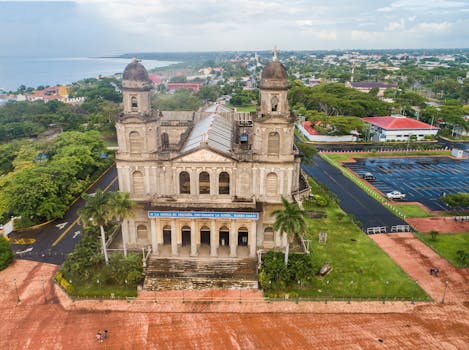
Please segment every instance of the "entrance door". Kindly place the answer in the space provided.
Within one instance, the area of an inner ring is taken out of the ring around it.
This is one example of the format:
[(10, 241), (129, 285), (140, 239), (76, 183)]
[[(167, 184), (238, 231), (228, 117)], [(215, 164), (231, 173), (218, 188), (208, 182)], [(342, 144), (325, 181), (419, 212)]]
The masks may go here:
[(246, 228), (242, 227), (241, 227), (238, 232), (238, 245), (241, 246), (247, 246), (248, 244), (248, 232)]
[(191, 231), (189, 227), (185, 226), (182, 229), (182, 246), (187, 246), (191, 244)]
[(209, 228), (204, 226), (204, 227), (201, 228), (200, 234), (201, 240), (200, 238), (201, 245), (210, 245), (210, 230)]
[(227, 229), (225, 230), (222, 228), (219, 233), (219, 245), (222, 246), (229, 246), (229, 232)]
[(166, 245), (171, 245), (171, 230), (170, 226), (165, 226), (163, 229), (163, 244)]

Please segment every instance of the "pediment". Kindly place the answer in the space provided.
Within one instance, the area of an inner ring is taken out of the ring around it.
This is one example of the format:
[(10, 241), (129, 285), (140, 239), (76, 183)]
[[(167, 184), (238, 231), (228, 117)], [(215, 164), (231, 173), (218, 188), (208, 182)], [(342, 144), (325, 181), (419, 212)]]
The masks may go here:
[(199, 149), (187, 154), (181, 156), (177, 161), (186, 162), (230, 162), (234, 161), (229, 157), (221, 155), (223, 154), (218, 153), (206, 148), (202, 149)]

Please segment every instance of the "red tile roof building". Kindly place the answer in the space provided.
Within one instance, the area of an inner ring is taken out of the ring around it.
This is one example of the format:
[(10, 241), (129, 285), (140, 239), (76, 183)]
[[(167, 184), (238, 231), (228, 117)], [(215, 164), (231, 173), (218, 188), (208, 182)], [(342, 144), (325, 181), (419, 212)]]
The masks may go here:
[(435, 136), (437, 133), (439, 128), (423, 122), (409, 118), (400, 116), (386, 116), (384, 117), (368, 117), (362, 118), (363, 120), (371, 125), (372, 137), (373, 141), (407, 141), (412, 137), (422, 141), (427, 136)]
[(181, 89), (188, 89), (193, 90), (194, 93), (198, 92), (200, 88), (203, 84), (201, 83), (194, 82), (190, 83), (168, 83), (168, 91), (175, 91)]

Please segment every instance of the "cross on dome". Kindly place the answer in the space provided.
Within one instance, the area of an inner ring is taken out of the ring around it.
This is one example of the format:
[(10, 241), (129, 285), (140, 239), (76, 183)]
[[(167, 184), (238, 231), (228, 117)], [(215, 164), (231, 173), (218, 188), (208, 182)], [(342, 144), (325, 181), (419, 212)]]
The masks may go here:
[(278, 47), (275, 45), (273, 50), (272, 51), (274, 56), (273, 57), (273, 61), (277, 61), (278, 60), (277, 53), (280, 51), (276, 48)]

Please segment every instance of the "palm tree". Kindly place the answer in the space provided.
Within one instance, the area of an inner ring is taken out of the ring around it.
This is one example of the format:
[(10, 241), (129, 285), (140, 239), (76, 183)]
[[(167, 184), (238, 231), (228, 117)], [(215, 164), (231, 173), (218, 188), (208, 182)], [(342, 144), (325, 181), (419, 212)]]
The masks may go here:
[(276, 210), (272, 212), (271, 216), (275, 216), (275, 221), (273, 225), (274, 230), (282, 232), (284, 236), (284, 240), (286, 241), (285, 256), (285, 265), (288, 265), (289, 243), (294, 240), (295, 234), (302, 234), (306, 229), (306, 213), (299, 208), (298, 204), (294, 202), (290, 203), (287, 199), (282, 196), (281, 198), (284, 208)]
[[(129, 217), (133, 217), (135, 204), (130, 199), (130, 194), (127, 192), (111, 192), (108, 204), (109, 208), (109, 212), (110, 218), (120, 221), (124, 220), (124, 219)], [(121, 228), (124, 252), (124, 256), (127, 256), (127, 251), (125, 239), (123, 234), (123, 230)]]
[(102, 246), (106, 264), (107, 264), (109, 260), (106, 247), (106, 241), (104, 227), (109, 221), (109, 193), (103, 191), (99, 189), (93, 194), (88, 194), (84, 193), (82, 197), (86, 201), (84, 206), (79, 211), (81, 221), (84, 227), (88, 227), (93, 225), (97, 225), (100, 227)]

